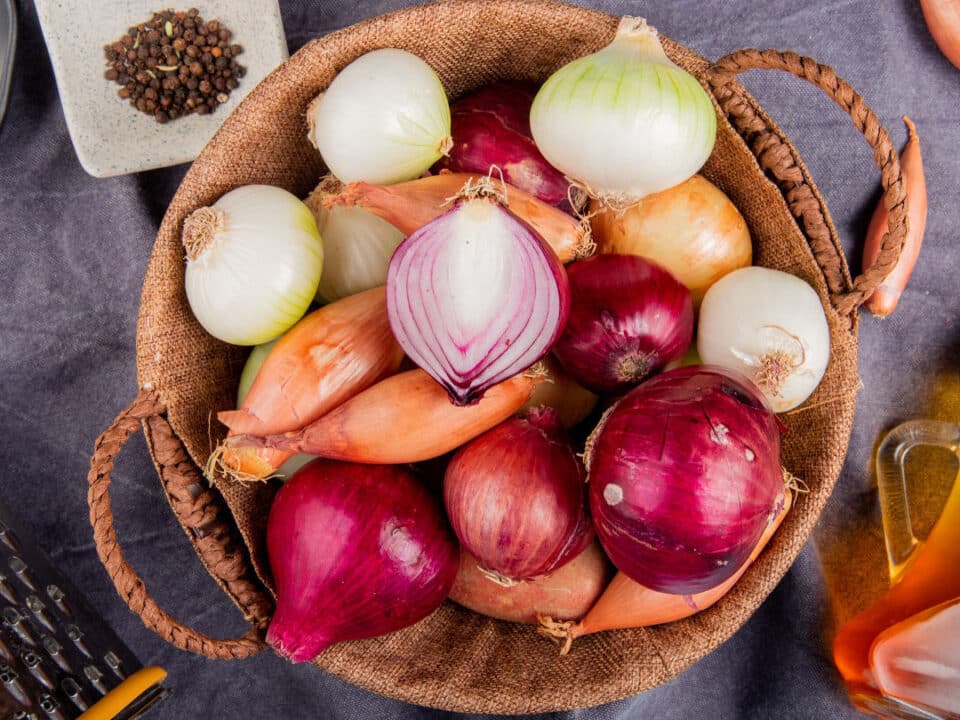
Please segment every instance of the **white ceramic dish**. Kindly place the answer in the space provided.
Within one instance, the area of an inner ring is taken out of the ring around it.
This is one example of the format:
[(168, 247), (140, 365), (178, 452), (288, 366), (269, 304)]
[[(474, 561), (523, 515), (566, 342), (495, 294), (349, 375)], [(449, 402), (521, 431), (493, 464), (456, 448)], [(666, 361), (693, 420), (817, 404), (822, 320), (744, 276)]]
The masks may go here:
[[(192, 161), (243, 97), (289, 55), (277, 0), (185, 0), (182, 5), (171, 5), (169, 0), (36, 0), (38, 15), (51, 59), (70, 136), (81, 164), (88, 173), (96, 177), (115, 176)], [(117, 96), (120, 86), (104, 78), (106, 63), (103, 46), (118, 39), (131, 27), (149, 19), (153, 13), (169, 7), (183, 11), (196, 6), (205, 21), (217, 18), (234, 33), (231, 42), (242, 44), (244, 51), (237, 59), (247, 70), (238, 87), (230, 93), (228, 102), (209, 115), (194, 114), (161, 124)]]

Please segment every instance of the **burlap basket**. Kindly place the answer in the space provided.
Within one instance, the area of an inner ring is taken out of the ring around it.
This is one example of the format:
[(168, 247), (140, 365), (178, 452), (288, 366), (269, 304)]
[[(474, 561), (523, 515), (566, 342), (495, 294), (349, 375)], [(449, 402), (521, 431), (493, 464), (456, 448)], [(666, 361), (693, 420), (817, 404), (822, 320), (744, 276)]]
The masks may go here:
[[(703, 173), (728, 194), (746, 218), (755, 243), (755, 263), (793, 273), (812, 284), (821, 297), (830, 324), (832, 353), (825, 379), (802, 411), (784, 416), (783, 464), (809, 487), (766, 550), (721, 603), (687, 620), (652, 628), (602, 633), (577, 640), (567, 657), (529, 627), (487, 619), (448, 602), (423, 622), (386, 637), (337, 645), (315, 660), (319, 667), (364, 688), (413, 703), (466, 712), (528, 713), (592, 706), (641, 692), (669, 680), (722, 643), (746, 621), (786, 572), (809, 535), (841, 470), (851, 430), (857, 389), (857, 309), (896, 261), (906, 229), (905, 202), (897, 155), (870, 108), (832, 69), (789, 52), (740, 50), (713, 64), (675, 42), (664, 40), (669, 56), (703, 81), (715, 100), (718, 117), (717, 144)], [(424, 5), (369, 20), (309, 43), (261, 83), (226, 121), (190, 169), (166, 213), (146, 272), (137, 331), (138, 396), (98, 441), (91, 466), (89, 501), (98, 551), (121, 596), (145, 624), (174, 645), (213, 658), (242, 658), (261, 651), (273, 604), (264, 544), (265, 518), (276, 486), (221, 484), (212, 489), (200, 473), (219, 431), (210, 413), (230, 407), (246, 351), (217, 342), (194, 321), (183, 291), (184, 253), (179, 238), (184, 217), (239, 184), (274, 183), (304, 197), (323, 173), (318, 153), (306, 142), (304, 115), (307, 104), (349, 62), (374, 48), (395, 47), (413, 51), (436, 69), (452, 98), (501, 77), (542, 81), (561, 64), (604, 46), (612, 37), (619, 18), (591, 10), (540, 0), (470, 0)], [(820, 87), (848, 114), (873, 149), (892, 218), (878, 263), (852, 280), (826, 206), (793, 145), (735, 79), (736, 74), (753, 68), (785, 70)], [(142, 426), (172, 508), (203, 563), (253, 626), (243, 639), (215, 640), (177, 622), (154, 603), (137, 573), (122, 559), (109, 502), (110, 469), (125, 439)]]

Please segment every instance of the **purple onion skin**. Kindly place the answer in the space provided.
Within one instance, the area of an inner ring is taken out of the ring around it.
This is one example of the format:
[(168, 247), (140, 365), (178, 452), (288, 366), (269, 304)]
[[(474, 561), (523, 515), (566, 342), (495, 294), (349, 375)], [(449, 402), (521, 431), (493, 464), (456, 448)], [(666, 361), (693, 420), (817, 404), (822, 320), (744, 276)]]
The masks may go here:
[(621, 399), (588, 441), (589, 495), (597, 536), (612, 562), (631, 579), (656, 591), (677, 594), (695, 594), (716, 586), (732, 575), (749, 557), (785, 490), (780, 461), (780, 424), (752, 383), (718, 367), (694, 366), (668, 371), (640, 385)]
[(594, 534), (588, 510), (583, 468), (553, 408), (542, 407), (506, 421), (467, 444), (455, 454), (446, 471), (444, 482), (444, 498), (448, 516), (455, 533), (465, 549), (476, 557), (480, 566), (512, 580), (525, 580), (554, 571), (579, 555), (593, 539)]
[(309, 661), (334, 643), (378, 636), (412, 625), (433, 612), (446, 599), (457, 572), (460, 554), (437, 501), (406, 470), (396, 467), (315, 460), (296, 472), (279, 491), (270, 510), (267, 529), (267, 549), (277, 593), (277, 608), (267, 632), (267, 641), (279, 654), (293, 662)]
[(651, 260), (633, 255), (602, 254), (570, 265), (567, 269), (571, 292), (571, 311), (564, 331), (554, 347), (553, 352), (565, 370), (584, 386), (600, 394), (619, 394), (631, 388), (686, 352), (693, 339), (693, 308), (689, 290), (667, 270)]
[(435, 165), (434, 169), (487, 175), (493, 165), (499, 167), (506, 182), (531, 194), (546, 203), (569, 211), (568, 190), (570, 184), (560, 172), (547, 162), (532, 139), (529, 120), (530, 109), (538, 87), (525, 83), (502, 81), (485, 87), (460, 99), (451, 106), (451, 134), (454, 142), (450, 152)]
[[(394, 251), (388, 269), (386, 288), (387, 315), (394, 336), (408, 357), (446, 389), (452, 403), (460, 407), (477, 403), (487, 389), (528, 369), (548, 352), (563, 331), (570, 309), (570, 290), (565, 269), (550, 246), (529, 224), (489, 197), (458, 201), (453, 208), (409, 235)], [(491, 289), (471, 274), (476, 265), (459, 262), (458, 254), (472, 242), (474, 249), (499, 245), (499, 272), (509, 278), (506, 292), (493, 298), (497, 310), (487, 318), (484, 327), (465, 341), (457, 339), (456, 299), (480, 295), (490, 296)], [(458, 237), (459, 213), (473, 213), (472, 203), (486, 204), (501, 219), (506, 243), (474, 229), (473, 237)], [(450, 275), (459, 271), (460, 285), (452, 281)]]

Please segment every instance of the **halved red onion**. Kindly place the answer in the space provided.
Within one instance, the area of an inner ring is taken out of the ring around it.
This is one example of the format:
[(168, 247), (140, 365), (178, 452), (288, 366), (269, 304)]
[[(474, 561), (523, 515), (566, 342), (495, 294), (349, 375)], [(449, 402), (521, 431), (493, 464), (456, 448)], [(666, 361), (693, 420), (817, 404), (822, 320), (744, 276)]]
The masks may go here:
[(613, 563), (632, 580), (657, 591), (676, 594), (694, 594), (708, 590), (732, 576), (747, 559), (784, 496), (785, 486), (780, 461), (780, 424), (756, 387), (748, 380), (716, 366), (692, 366), (669, 371), (643, 383), (626, 395), (605, 417), (587, 443), (590, 505), (598, 538)]
[(530, 127), (530, 109), (539, 86), (513, 81), (500, 81), (487, 86), (458, 100), (451, 105), (451, 132), (453, 144), (449, 152), (437, 162), (435, 168), (459, 172), (488, 174), (494, 166), (499, 168), (507, 182), (535, 196), (546, 203), (569, 210), (568, 193), (569, 181), (543, 157), (532, 138)]
[(409, 357), (446, 388), (453, 403), (464, 406), (478, 401), (487, 388), (528, 368), (547, 353), (564, 327), (569, 310), (569, 289), (565, 271), (554, 252), (530, 226), (523, 222), (492, 196), (458, 200), (453, 209), (420, 228), (399, 245), (391, 260), (387, 278), (387, 313), (395, 337)]

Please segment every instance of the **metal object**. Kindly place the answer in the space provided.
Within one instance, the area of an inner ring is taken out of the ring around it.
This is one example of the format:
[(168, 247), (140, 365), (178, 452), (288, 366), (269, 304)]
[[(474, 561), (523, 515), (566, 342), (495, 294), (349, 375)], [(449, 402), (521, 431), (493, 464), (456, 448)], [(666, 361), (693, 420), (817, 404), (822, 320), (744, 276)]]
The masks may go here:
[(24, 687), (20, 681), (17, 673), (10, 665), (0, 665), (0, 681), (10, 696), (14, 698), (19, 704), (28, 707), (32, 706), (32, 702)]
[(3, 624), (5, 625), (20, 638), (22, 642), (32, 647), (36, 645), (36, 643), (23, 621), (23, 617), (17, 609), (13, 607), (7, 606), (2, 610)]
[(54, 683), (49, 676), (41, 663), (41, 659), (36, 653), (31, 650), (26, 650), (21, 653), (21, 659), (30, 674), (44, 687), (50, 690), (54, 689)]
[(45, 629), (51, 632), (56, 632), (55, 627), (45, 613), (45, 605), (37, 595), (29, 595), (26, 601), (28, 609), (30, 610), (37, 622), (44, 626)]
[(16, 46), (17, 26), (17, 19), (16, 6), (14, 0), (0, 0), (0, 126), (4, 118), (9, 92)]
[(40, 697), (40, 708), (46, 715), (49, 720), (65, 720), (65, 717), (60, 709), (60, 705), (56, 698), (48, 694), (42, 694)]
[(83, 639), (84, 635), (78, 626), (72, 624), (65, 626), (67, 636), (80, 651), (88, 658), (92, 659), (92, 655), (89, 649)]
[(21, 709), (16, 712), (13, 716), (13, 720), (38, 720), (37, 716), (33, 713), (30, 713), (25, 710)]
[(10, 549), (14, 553), (20, 552), (19, 542), (18, 542), (14, 533), (6, 524), (0, 522), (0, 541)]
[(9, 662), (13, 660), (14, 656), (12, 652), (2, 637), (0, 635), (0, 659)]
[(121, 668), (120, 664), (120, 660), (116, 654), (112, 651), (108, 651), (104, 657), (104, 661), (117, 677), (121, 679), (125, 679), (126, 675)]
[(61, 681), (61, 689), (80, 711), (85, 711), (89, 707), (82, 694), (82, 688), (75, 678), (68, 676)]
[(10, 586), (6, 581), (6, 577), (0, 574), (0, 597), (10, 603), (16, 604), (18, 602), (15, 594)]
[(99, 668), (94, 665), (89, 665), (84, 667), (84, 675), (89, 683), (102, 695), (106, 694), (107, 689), (102, 680), (104, 676), (103, 672)]
[(31, 579), (27, 565), (18, 555), (12, 555), (8, 561), (9, 568), (15, 573), (22, 583), (32, 591), (37, 590)]
[(61, 613), (68, 617), (72, 615), (71, 611), (65, 600), (65, 594), (56, 584), (49, 584), (46, 589), (47, 594)]
[(45, 650), (50, 657), (57, 665), (61, 669), (65, 672), (72, 672), (72, 669), (65, 657), (63, 655), (63, 649), (59, 642), (53, 637), (47, 636), (42, 639), (42, 643)]

